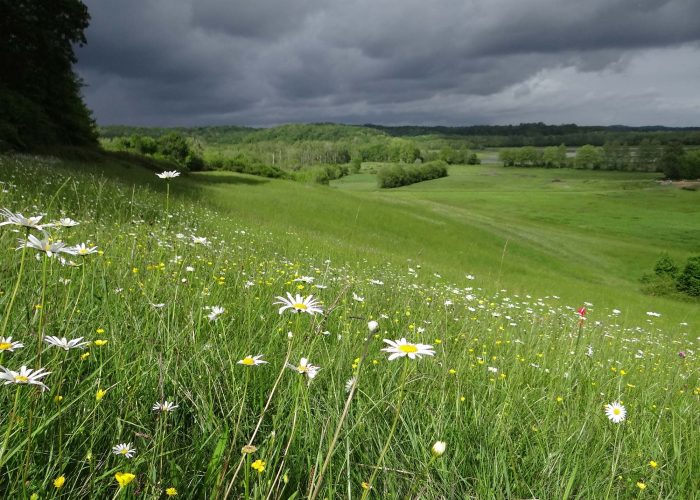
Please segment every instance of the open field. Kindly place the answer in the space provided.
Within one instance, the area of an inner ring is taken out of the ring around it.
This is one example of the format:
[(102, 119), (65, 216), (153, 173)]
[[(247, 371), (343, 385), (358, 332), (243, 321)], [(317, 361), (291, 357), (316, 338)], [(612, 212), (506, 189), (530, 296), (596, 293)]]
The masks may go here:
[[(95, 253), (72, 255), (57, 249), (67, 265), (45, 251), (52, 246), (29, 247), (16, 241), (43, 232), (12, 223), (0, 226), (0, 364), (5, 367), (0, 424), (0, 491), (4, 497), (161, 498), (173, 487), (182, 498), (632, 498), (639, 496), (688, 499), (700, 489), (698, 305), (641, 295), (637, 280), (664, 250), (680, 260), (700, 248), (700, 193), (659, 185), (652, 174), (503, 168), (491, 166), (451, 167), (449, 177), (389, 191), (377, 189), (371, 174), (351, 175), (326, 187), (219, 172), (194, 174), (166, 181), (139, 167), (56, 164), (45, 159), (0, 157), (0, 207), (27, 215), (45, 214), (40, 223), (70, 217), (80, 225), (44, 227), (52, 240), (97, 247)], [(388, 340), (407, 340), (398, 354), (426, 353), (419, 359), (388, 359)], [(605, 406), (617, 401), (626, 407), (626, 419), (616, 423), (606, 417)], [(35, 380), (22, 380), (19, 367), (43, 368), (52, 373)], [(88, 343), (68, 350), (48, 343), (49, 335)], [(444, 456), (430, 454), (435, 441), (446, 442)], [(288, 291), (296, 308), (279, 309)], [(311, 293), (320, 302), (301, 301)], [(584, 316), (575, 311), (588, 301)], [(168, 412), (165, 401), (179, 405)]]

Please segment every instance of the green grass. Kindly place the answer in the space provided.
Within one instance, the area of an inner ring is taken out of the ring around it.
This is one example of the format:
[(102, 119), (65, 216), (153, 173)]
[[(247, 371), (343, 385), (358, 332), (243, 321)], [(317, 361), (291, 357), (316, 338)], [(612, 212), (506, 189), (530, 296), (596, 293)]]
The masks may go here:
[[(631, 269), (647, 270), (665, 245), (679, 258), (697, 248), (697, 194), (658, 187), (649, 176), (568, 171), (521, 171), (482, 167), (453, 167), (450, 177), (395, 190), (378, 191), (367, 174), (353, 175), (327, 188), (225, 173), (199, 174), (173, 179), (167, 213), (164, 184), (152, 172), (122, 163), (55, 164), (36, 157), (0, 158), (0, 207), (50, 220), (68, 216), (82, 223), (74, 228), (47, 228), (53, 239), (98, 245), (100, 254), (72, 258), (80, 267), (67, 266), (32, 249), (15, 250), (24, 228), (0, 226), (0, 335), (24, 343), (24, 348), (0, 354), (0, 365), (10, 369), (45, 367), (47, 391), (21, 384), (0, 385), (0, 489), (4, 497), (163, 498), (167, 487), (176, 487), (181, 498), (306, 498), (317, 492), (317, 498), (563, 498), (691, 497), (699, 489), (697, 305), (640, 295)], [(314, 294), (322, 303), (323, 315), (279, 313), (275, 298), (286, 293)], [(383, 338), (432, 344), (435, 356), (388, 361)], [(42, 342), (41, 334), (108, 342), (66, 352)], [(629, 415), (617, 425), (605, 418), (603, 405), (622, 399)], [(322, 369), (312, 381), (285, 366), (285, 360), (297, 367), (302, 356)], [(138, 449), (132, 460), (111, 453), (112, 446), (129, 442)], [(150, 407), (167, 399), (180, 405), (173, 413), (157, 415)], [(269, 364), (247, 368), (236, 361), (259, 353)], [(113, 476), (118, 472), (133, 472), (135, 480), (120, 490)], [(430, 448), (437, 439), (448, 443), (444, 457), (431, 458)], [(351, 400), (343, 387), (352, 375), (359, 377)], [(581, 322), (574, 309), (590, 301), (587, 321)], [(215, 320), (207, 319), (212, 305), (226, 310)], [(247, 442), (258, 448), (250, 457), (240, 452)], [(266, 462), (262, 473), (250, 467), (256, 459)], [(379, 321), (377, 333), (368, 332), (368, 320)], [(66, 481), (59, 490), (52, 483), (61, 475)]]
[(697, 306), (644, 295), (639, 292), (639, 276), (651, 270), (660, 253), (667, 252), (681, 263), (700, 248), (700, 194), (657, 184), (655, 174), (534, 169), (506, 169), (490, 166), (452, 166), (449, 177), (393, 190), (378, 190), (374, 175), (363, 173), (332, 182), (335, 192), (310, 186), (292, 186), (287, 182), (250, 180), (255, 186), (242, 182), (245, 177), (224, 173), (198, 173), (195, 177), (220, 181), (206, 186), (207, 198), (222, 210), (259, 225), (285, 231), (291, 227), (321, 252), (352, 258), (360, 253), (374, 262), (390, 261), (401, 266), (410, 262), (459, 281), (467, 274), (477, 275), (479, 285), (491, 290), (501, 287), (524, 293), (557, 294), (572, 302), (604, 302), (639, 317), (658, 308), (678, 322), (696, 315)]

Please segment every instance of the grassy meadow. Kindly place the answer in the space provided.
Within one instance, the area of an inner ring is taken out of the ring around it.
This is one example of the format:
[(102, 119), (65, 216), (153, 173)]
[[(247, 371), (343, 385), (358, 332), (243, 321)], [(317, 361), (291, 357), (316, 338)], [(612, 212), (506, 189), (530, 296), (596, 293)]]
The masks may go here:
[[(205, 172), (161, 180), (151, 171), (123, 163), (87, 165), (29, 156), (0, 156), (0, 208), (7, 209), (0, 226), (0, 392), (0, 496), (10, 498), (692, 498), (700, 488), (700, 388), (698, 354), (699, 304), (641, 295), (638, 280), (664, 251), (682, 261), (700, 248), (700, 193), (658, 184), (655, 174), (503, 168), (495, 165), (451, 166), (449, 177), (392, 190), (378, 190), (369, 166), (326, 187), (220, 172)], [(607, 416), (620, 403), (625, 413)], [(43, 215), (40, 221), (13, 218)]]

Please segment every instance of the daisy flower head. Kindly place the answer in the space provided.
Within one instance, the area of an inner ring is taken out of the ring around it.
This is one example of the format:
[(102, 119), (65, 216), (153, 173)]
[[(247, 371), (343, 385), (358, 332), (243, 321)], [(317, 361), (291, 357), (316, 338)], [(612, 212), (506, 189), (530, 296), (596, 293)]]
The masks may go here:
[(302, 375), (306, 375), (310, 379), (315, 378), (317, 374), (320, 369), (320, 367), (313, 365), (309, 363), (307, 358), (301, 358), (298, 366), (287, 363), (287, 367), (293, 370)]
[(172, 412), (180, 406), (173, 403), (175, 402), (169, 402), (167, 400), (161, 403), (157, 402), (153, 405), (152, 410), (163, 413), (167, 413)]
[(41, 240), (33, 235), (28, 235), (27, 240), (19, 240), (19, 246), (17, 250), (21, 249), (25, 247), (34, 249), (45, 253), (48, 257), (52, 257), (62, 252), (67, 253), (71, 253), (70, 249), (61, 241), (51, 241), (47, 235)]
[(619, 423), (626, 419), (626, 410), (624, 406), (619, 402), (615, 402), (605, 405), (605, 412), (610, 421), (614, 423)]
[(40, 224), (40, 222), (43, 216), (42, 215), (30, 217), (26, 217), (20, 213), (14, 213), (6, 209), (0, 209), (0, 215), (5, 217), (6, 221), (0, 222), (0, 226), (7, 225), (15, 225), (33, 229), (42, 230), (44, 226)]
[(367, 326), (370, 333), (374, 333), (378, 330), (379, 326), (379, 322), (373, 320), (368, 322)]
[(249, 355), (238, 361), (237, 363), (246, 366), (257, 366), (263, 364), (267, 364), (268, 362), (261, 359), (263, 355), (257, 355), (255, 356)]
[(279, 300), (273, 304), (282, 305), (279, 309), (279, 314), (281, 314), (288, 309), (294, 313), (303, 312), (312, 315), (319, 313), (323, 313), (319, 302), (310, 295), (307, 297), (302, 297), (299, 293), (294, 296), (287, 291), (287, 298), (281, 296), (275, 297)]
[(44, 338), (44, 341), (53, 346), (61, 348), (67, 351), (74, 348), (83, 348), (89, 343), (83, 341), (83, 337), (76, 338), (68, 341), (66, 337), (60, 338), (53, 336), (48, 336)]
[(0, 374), (0, 380), (5, 380), (4, 385), (13, 384), (18, 384), (37, 385), (41, 387), (43, 392), (49, 388), (39, 380), (52, 372), (46, 372), (44, 368), (35, 369), (29, 369), (25, 366), (21, 367), (19, 373), (1, 366), (0, 366), (1, 373)]
[(80, 224), (76, 221), (70, 218), (66, 217), (67, 218), (60, 218), (57, 222), (53, 223), (54, 226), (65, 227), (73, 227)]
[(215, 321), (219, 316), (225, 312), (225, 308), (218, 306), (213, 306), (210, 308), (210, 312), (207, 316), (210, 321)]
[(381, 350), (390, 353), (388, 360), (390, 361), (400, 357), (404, 357), (408, 356), (409, 359), (414, 359), (419, 358), (425, 355), (433, 356), (435, 353), (431, 345), (415, 344), (408, 342), (404, 337), (399, 340), (393, 341), (388, 339), (384, 339), (384, 342), (390, 346)]
[(70, 248), (70, 252), (71, 251), (73, 255), (84, 256), (96, 253), (98, 252), (98, 247), (94, 246), (90, 247), (84, 243), (81, 243)]
[(348, 393), (350, 392), (357, 381), (357, 378), (353, 376), (345, 382), (345, 392)]
[(133, 457), (136, 453), (136, 448), (132, 446), (132, 443), (122, 443), (117, 445), (112, 448), (112, 452), (116, 455), (119, 455), (129, 459)]
[(175, 170), (171, 171), (165, 171), (161, 173), (156, 174), (159, 178), (169, 180), (177, 177), (180, 176), (180, 172)]
[(0, 353), (7, 351), (8, 352), (12, 352), (16, 349), (24, 348), (24, 344), (20, 342), (16, 341), (12, 341), (12, 337), (0, 337)]

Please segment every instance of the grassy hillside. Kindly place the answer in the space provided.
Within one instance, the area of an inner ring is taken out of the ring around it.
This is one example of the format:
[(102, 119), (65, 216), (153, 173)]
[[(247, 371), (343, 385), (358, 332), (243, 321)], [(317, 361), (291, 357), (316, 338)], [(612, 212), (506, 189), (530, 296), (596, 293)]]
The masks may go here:
[(206, 189), (208, 201), (239, 218), (281, 231), (293, 230), (306, 238), (319, 252), (352, 258), (361, 255), (376, 262), (390, 261), (400, 265), (423, 265), (427, 274), (436, 272), (455, 280), (463, 280), (466, 273), (478, 276), (479, 285), (493, 291), (502, 286), (521, 293), (559, 294), (573, 303), (602, 301), (641, 318), (648, 310), (661, 309), (680, 322), (695, 312), (696, 306), (644, 295), (639, 292), (639, 277), (650, 270), (663, 251), (683, 262), (700, 247), (700, 206), (697, 193), (659, 184), (657, 174), (534, 169), (506, 169), (488, 166), (452, 166), (449, 177), (394, 190), (378, 190), (374, 174), (353, 175), (333, 182), (333, 190), (304, 186), (290, 187), (287, 181), (266, 181), (225, 173), (203, 173), (192, 176)]
[[(0, 206), (8, 209), (0, 223), (0, 250), (0, 398), (0, 490), (4, 497), (162, 498), (176, 490), (181, 498), (493, 498), (689, 497), (699, 489), (699, 367), (697, 353), (698, 305), (644, 296), (636, 290), (636, 273), (648, 270), (660, 249), (682, 258), (698, 247), (698, 193), (657, 185), (652, 175), (453, 167), (448, 178), (379, 193), (368, 173), (349, 176), (330, 188), (221, 172), (193, 174), (166, 181), (127, 161), (76, 164), (32, 157), (0, 157)], [(16, 214), (41, 215), (49, 240), (27, 248), (26, 236), (44, 237), (42, 230), (19, 225)], [(58, 240), (96, 250), (73, 256), (60, 250)], [(627, 418), (606, 417), (621, 401)], [(444, 456), (430, 451), (435, 441), (446, 442)], [(421, 358), (390, 359), (387, 349)], [(289, 292), (299, 313), (282, 306)], [(51, 372), (38, 378), (21, 367)], [(382, 339), (401, 341), (396, 349)]]

